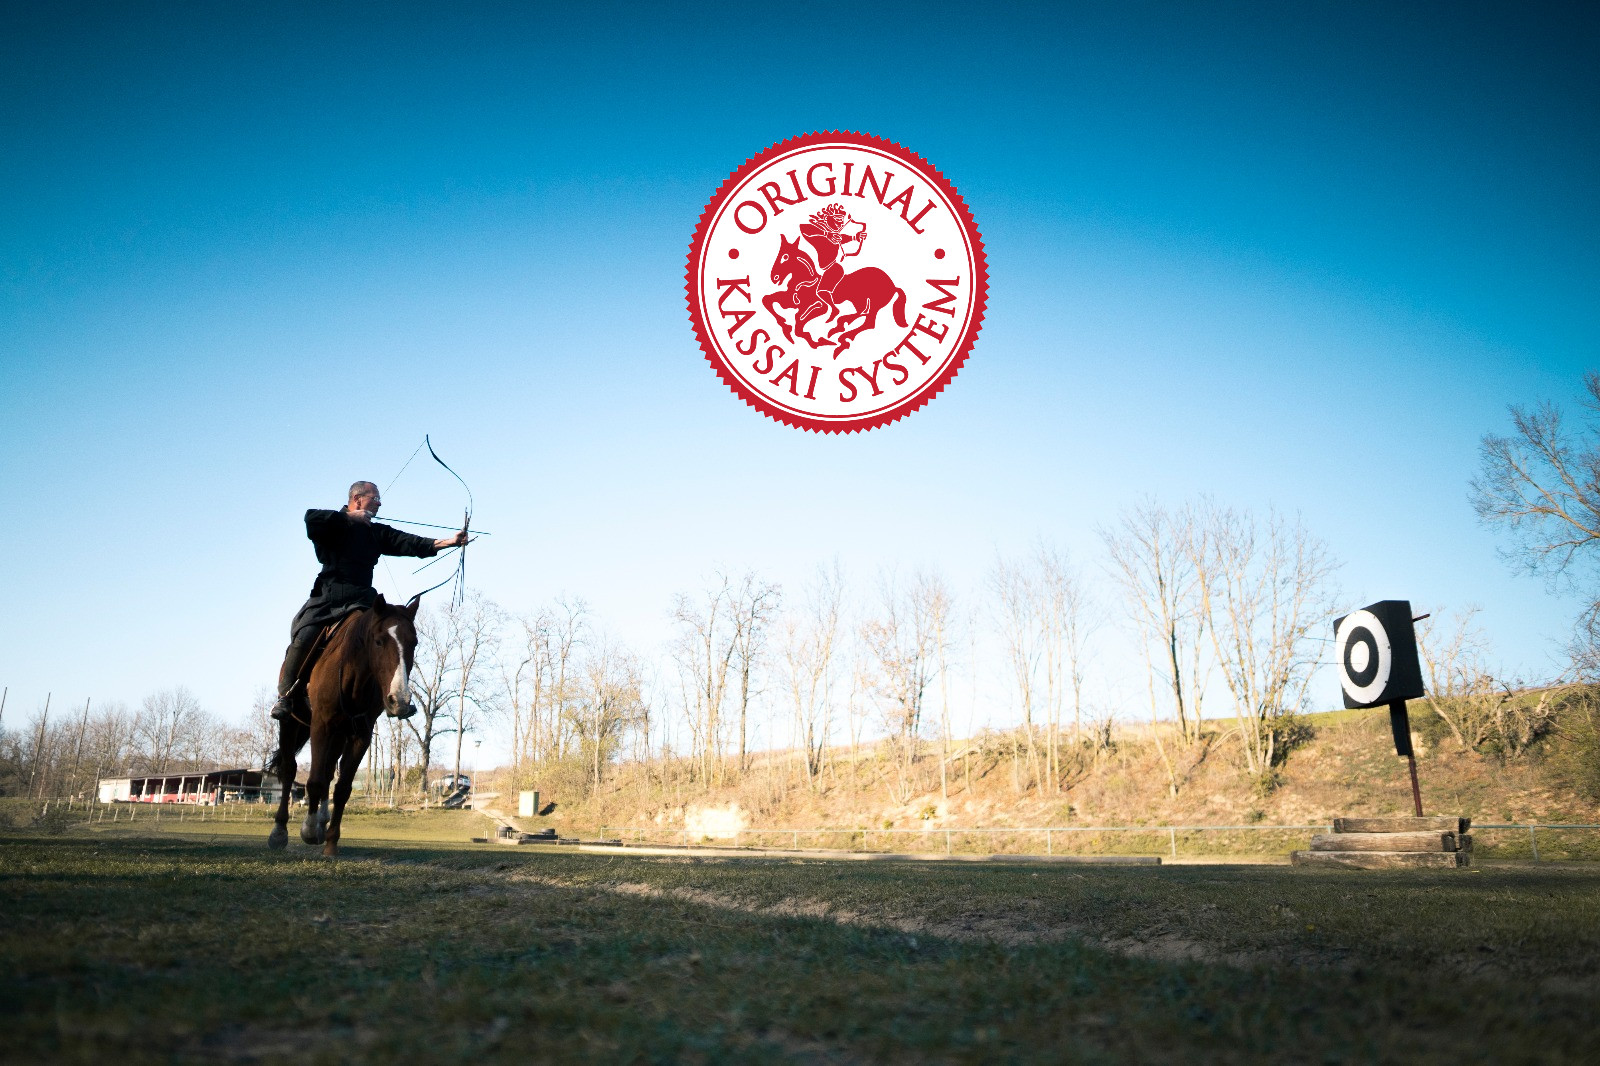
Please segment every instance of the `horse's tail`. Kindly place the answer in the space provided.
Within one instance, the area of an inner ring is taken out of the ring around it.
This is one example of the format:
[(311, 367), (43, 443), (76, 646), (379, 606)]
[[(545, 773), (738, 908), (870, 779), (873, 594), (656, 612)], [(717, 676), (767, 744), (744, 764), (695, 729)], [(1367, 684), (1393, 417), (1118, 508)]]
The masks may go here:
[(904, 312), (906, 304), (906, 296), (903, 290), (897, 287), (895, 291), (895, 296), (892, 308), (896, 324), (901, 328), (906, 328), (908, 324)]

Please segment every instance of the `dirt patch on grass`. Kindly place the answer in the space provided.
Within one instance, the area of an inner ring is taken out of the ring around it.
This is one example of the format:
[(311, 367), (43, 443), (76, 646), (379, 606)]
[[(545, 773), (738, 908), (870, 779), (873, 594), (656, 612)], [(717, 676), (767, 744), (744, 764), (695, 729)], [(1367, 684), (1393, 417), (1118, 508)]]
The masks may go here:
[[(950, 920), (935, 920), (892, 914), (867, 914), (822, 900), (792, 897), (765, 904), (694, 888), (664, 888), (634, 881), (583, 886), (625, 896), (669, 900), (764, 918), (793, 918), (821, 920), (861, 928), (890, 929), (910, 935), (920, 935), (966, 942), (994, 943), (1014, 948), (1075, 939), (1124, 956), (1167, 962), (1198, 962), (1248, 966), (1289, 961), (1332, 964), (1346, 959), (1348, 952), (1333, 952), (1323, 961), (1301, 952), (1226, 951), (1208, 943), (1158, 929), (1145, 936), (1103, 937), (1081, 922), (1042, 922), (1033, 916), (970, 911)], [(516, 874), (509, 879), (549, 888), (578, 886), (540, 875)]]

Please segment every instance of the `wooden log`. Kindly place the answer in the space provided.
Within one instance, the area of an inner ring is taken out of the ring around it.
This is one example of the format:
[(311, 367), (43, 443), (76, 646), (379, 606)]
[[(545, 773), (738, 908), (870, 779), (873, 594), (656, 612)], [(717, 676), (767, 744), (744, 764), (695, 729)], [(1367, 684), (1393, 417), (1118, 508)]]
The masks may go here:
[(1296, 851), (1291, 853), (1291, 862), (1295, 865), (1334, 866), (1365, 869), (1406, 868), (1449, 868), (1464, 867), (1470, 864), (1470, 855), (1463, 852), (1370, 852)]
[(1311, 838), (1311, 851), (1429, 852), (1451, 852), (1459, 850), (1455, 832), (1408, 832), (1404, 833), (1348, 833), (1316, 834)]
[(1465, 833), (1470, 829), (1471, 819), (1457, 816), (1428, 816), (1424, 817), (1336, 818), (1333, 823), (1335, 833), (1393, 833), (1431, 831)]

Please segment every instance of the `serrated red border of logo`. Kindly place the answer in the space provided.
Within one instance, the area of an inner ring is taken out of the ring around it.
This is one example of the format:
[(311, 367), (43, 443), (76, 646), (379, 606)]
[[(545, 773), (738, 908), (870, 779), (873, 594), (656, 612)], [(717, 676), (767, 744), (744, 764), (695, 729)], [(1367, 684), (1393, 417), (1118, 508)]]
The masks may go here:
[[(687, 262), (686, 293), (690, 321), (705, 357), (724, 384), (747, 404), (774, 420), (793, 427), (823, 433), (849, 433), (865, 431), (894, 422), (922, 408), (953, 380), (970, 354), (982, 326), (987, 298), (987, 264), (984, 244), (968, 205), (944, 175), (923, 157), (893, 141), (853, 131), (825, 131), (802, 135), (774, 144), (746, 160), (725, 179), (702, 212), (692, 238)], [(910, 402), (854, 422), (845, 423), (802, 417), (771, 404), (764, 396), (747, 388), (739, 377), (727, 369), (699, 313), (698, 266), (710, 220), (730, 192), (771, 157), (808, 145), (840, 142), (861, 144), (896, 156), (942, 190), (956, 210), (973, 249), (972, 321), (944, 370)]]

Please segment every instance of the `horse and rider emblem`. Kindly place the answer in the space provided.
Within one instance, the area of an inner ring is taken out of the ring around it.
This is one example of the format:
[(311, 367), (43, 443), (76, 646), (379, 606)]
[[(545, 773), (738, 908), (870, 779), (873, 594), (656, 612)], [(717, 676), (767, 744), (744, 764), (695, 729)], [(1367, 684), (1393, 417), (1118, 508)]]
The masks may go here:
[(708, 203), (691, 243), (686, 287), (691, 321), (705, 358), (734, 394), (776, 421), (817, 432), (854, 432), (889, 424), (920, 408), (951, 383), (973, 349), (987, 298), (987, 269), (983, 245), (969, 209), (948, 180), (925, 160), (898, 144), (869, 135), (834, 131), (803, 136), (771, 146), (734, 171)]
[[(833, 358), (843, 354), (857, 335), (876, 326), (879, 310), (892, 305), (895, 325), (905, 329), (905, 294), (881, 268), (869, 266), (847, 271), (845, 260), (861, 255), (867, 234), (865, 225), (851, 218), (842, 206), (832, 202), (799, 225), (799, 237), (792, 241), (780, 235), (779, 249), (772, 266), (771, 282), (784, 287), (761, 300), (788, 340), (802, 339), (813, 348), (834, 345)], [(819, 317), (832, 326), (822, 338), (811, 335), (805, 327)], [(784, 319), (784, 308), (792, 312), (792, 322)], [(800, 242), (810, 244), (811, 253)]]

